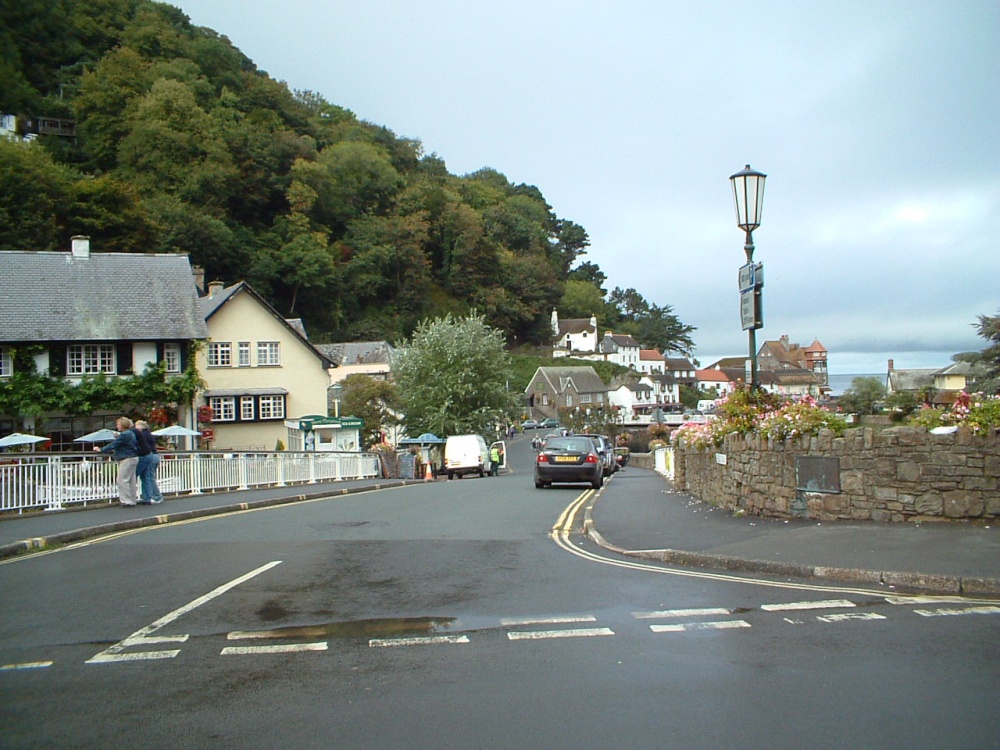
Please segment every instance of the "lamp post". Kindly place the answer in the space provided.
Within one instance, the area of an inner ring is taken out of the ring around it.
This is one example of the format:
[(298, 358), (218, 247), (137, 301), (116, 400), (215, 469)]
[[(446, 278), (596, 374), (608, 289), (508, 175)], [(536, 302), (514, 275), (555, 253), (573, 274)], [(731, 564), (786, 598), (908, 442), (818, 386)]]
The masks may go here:
[(333, 399), (335, 412), (334, 416), (339, 419), (339, 408), (344, 388), (342, 384), (336, 383), (329, 387), (329, 391)]
[(763, 327), (762, 304), (763, 270), (761, 264), (754, 264), (753, 259), (754, 246), (751, 232), (760, 225), (766, 174), (753, 170), (748, 163), (744, 169), (730, 177), (737, 216), (737, 225), (745, 231), (745, 244), (746, 264), (740, 268), (739, 283), (741, 298), (741, 319), (743, 329), (749, 331), (749, 353), (751, 368), (750, 385), (752, 393), (759, 389), (756, 343), (756, 330)]

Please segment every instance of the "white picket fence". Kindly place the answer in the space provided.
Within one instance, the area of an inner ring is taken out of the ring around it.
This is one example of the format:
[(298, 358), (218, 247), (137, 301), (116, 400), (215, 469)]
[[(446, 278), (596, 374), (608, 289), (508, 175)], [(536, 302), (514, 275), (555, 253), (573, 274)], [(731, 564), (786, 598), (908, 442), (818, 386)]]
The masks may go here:
[[(281, 451), (244, 453), (208, 452), (183, 452), (162, 454), (157, 476), (158, 485), (164, 494), (199, 494), (207, 492), (380, 477), (382, 472), (379, 456), (373, 453), (335, 452), (299, 452)], [(110, 457), (93, 454), (40, 454), (0, 454), (0, 512), (33, 510), (60, 510), (69, 505), (105, 502), (117, 498), (116, 479), (118, 466)]]

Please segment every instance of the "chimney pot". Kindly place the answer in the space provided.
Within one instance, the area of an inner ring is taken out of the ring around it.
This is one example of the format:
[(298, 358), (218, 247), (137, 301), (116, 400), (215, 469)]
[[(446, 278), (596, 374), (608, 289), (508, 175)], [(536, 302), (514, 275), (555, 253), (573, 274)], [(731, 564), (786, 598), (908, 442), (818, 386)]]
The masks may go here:
[(224, 286), (224, 282), (216, 280), (209, 282), (208, 287), (208, 293), (210, 297), (214, 297), (216, 293), (222, 290)]

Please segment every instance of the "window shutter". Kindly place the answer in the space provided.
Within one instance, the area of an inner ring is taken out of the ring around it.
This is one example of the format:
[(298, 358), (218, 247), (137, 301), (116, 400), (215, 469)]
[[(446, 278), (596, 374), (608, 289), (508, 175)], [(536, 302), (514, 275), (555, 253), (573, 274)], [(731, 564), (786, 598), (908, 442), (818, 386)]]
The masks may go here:
[(164, 361), (164, 346), (163, 342), (157, 342), (156, 347), (156, 363), (158, 364)]
[(117, 374), (122, 375), (133, 374), (132, 347), (132, 343), (120, 343), (116, 345), (116, 360)]
[(49, 347), (49, 375), (56, 377), (65, 377), (67, 368), (67, 347), (64, 345), (56, 344)]

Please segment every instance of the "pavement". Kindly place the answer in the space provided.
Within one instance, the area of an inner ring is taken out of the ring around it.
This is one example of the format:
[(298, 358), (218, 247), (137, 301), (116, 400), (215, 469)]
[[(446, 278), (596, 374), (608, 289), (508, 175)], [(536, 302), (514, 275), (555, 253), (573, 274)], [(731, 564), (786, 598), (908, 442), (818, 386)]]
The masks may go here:
[[(816, 579), (816, 583), (839, 583), (890, 592), (983, 597), (1000, 596), (1000, 519), (981, 523), (942, 522), (908, 523), (823, 522), (739, 517), (675, 491), (669, 481), (650, 470), (630, 466), (617, 474), (589, 501), (582, 526), (590, 539), (612, 553), (677, 565), (786, 579)], [(62, 545), (114, 532), (247, 509), (415, 483), (420, 480), (356, 480), (195, 495), (168, 496), (163, 504), (126, 508), (105, 504), (59, 511), (0, 515), (0, 559)]]

